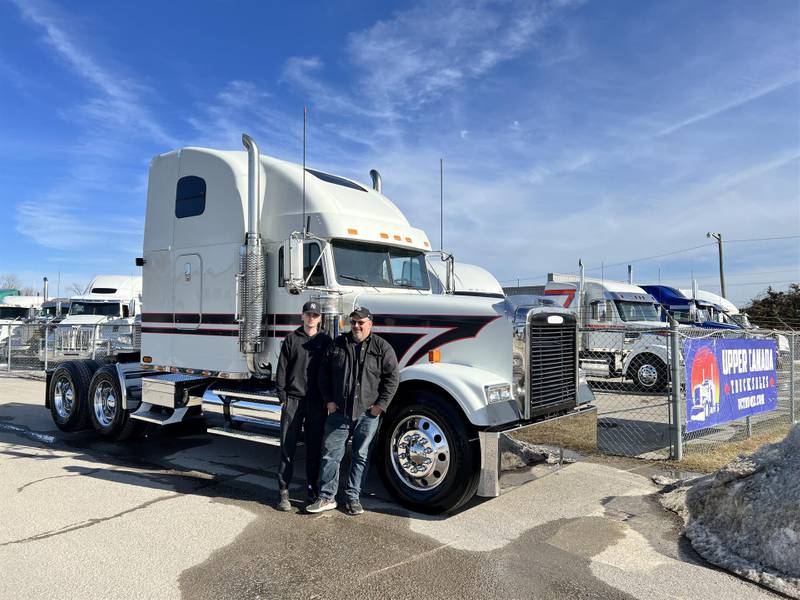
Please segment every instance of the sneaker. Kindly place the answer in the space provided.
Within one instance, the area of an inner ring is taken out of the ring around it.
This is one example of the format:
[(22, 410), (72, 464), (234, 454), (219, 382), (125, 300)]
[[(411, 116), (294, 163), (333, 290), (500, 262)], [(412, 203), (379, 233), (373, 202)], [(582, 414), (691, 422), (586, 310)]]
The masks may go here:
[(280, 490), (279, 493), (280, 495), (279, 500), (275, 507), (279, 511), (286, 512), (291, 510), (291, 503), (290, 503), (288, 490)]
[(335, 499), (319, 498), (316, 501), (307, 507), (306, 508), (307, 513), (318, 513), (330, 510), (336, 509), (337, 504)]
[(358, 515), (364, 513), (364, 510), (359, 500), (355, 499), (356, 500), (348, 500), (347, 505), (347, 510), (348, 514), (353, 515)]

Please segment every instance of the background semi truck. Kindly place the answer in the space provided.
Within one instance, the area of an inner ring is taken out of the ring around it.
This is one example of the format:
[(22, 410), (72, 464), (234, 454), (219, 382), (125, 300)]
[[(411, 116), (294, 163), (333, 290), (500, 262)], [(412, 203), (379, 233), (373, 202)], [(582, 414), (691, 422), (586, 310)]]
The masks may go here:
[(301, 305), (313, 297), (322, 307), (324, 327), (333, 337), (347, 328), (346, 316), (357, 306), (367, 306), (375, 315), (373, 331), (386, 339), (396, 351), (401, 372), (399, 390), (382, 421), (374, 462), (388, 491), (402, 504), (428, 513), (454, 509), (476, 495), (499, 495), (500, 435), (530, 431), (543, 423), (595, 422), (590, 391), (581, 383), (577, 363), (576, 317), (561, 308), (538, 307), (514, 316), (502, 294), (455, 294), (452, 257), (443, 273), (445, 293), (433, 293), (425, 256), (433, 250), (425, 232), (410, 225), (397, 206), (382, 194), (380, 174), (372, 170), (372, 186), (259, 154), (255, 141), (243, 134), (246, 153), (189, 147), (154, 157), (150, 167), (142, 266), (141, 352), (119, 353), (106, 365), (90, 360), (68, 361), (49, 371), (46, 402), (57, 425), (67, 431), (91, 426), (100, 434), (119, 441), (142, 433), (144, 425), (167, 425), (198, 416), (205, 417), (208, 433), (276, 445), (281, 410), (273, 382), (281, 341), (300, 324)]
[(642, 391), (664, 391), (668, 386), (669, 374), (668, 324), (662, 321), (659, 308), (653, 297), (640, 287), (627, 282), (550, 273), (544, 291), (546, 297), (555, 299), (560, 305), (574, 313), (582, 330), (580, 338), (580, 366), (590, 375), (601, 377), (627, 377)]

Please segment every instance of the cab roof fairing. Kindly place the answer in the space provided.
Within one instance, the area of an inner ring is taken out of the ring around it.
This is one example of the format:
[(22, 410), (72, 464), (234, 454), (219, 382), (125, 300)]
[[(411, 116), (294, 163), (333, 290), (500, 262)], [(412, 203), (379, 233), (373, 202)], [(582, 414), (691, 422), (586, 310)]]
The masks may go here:
[[(430, 247), (428, 238), (422, 230), (411, 227), (407, 219), (394, 203), (368, 185), (338, 176), (333, 177), (354, 184), (358, 189), (324, 181), (307, 170), (305, 174), (305, 216), (310, 218), (310, 232), (317, 237), (349, 239), (428, 251)], [(262, 168), (260, 232), (266, 240), (283, 241), (289, 232), (303, 230), (303, 169), (301, 165), (261, 154), (260, 163)], [(227, 193), (224, 197), (236, 202), (242, 215), (241, 234), (243, 238), (248, 216), (247, 198), (248, 156), (245, 151), (224, 151), (195, 147), (189, 147), (154, 157), (151, 166), (152, 171), (159, 161), (174, 161), (176, 153), (180, 161), (180, 176), (189, 176), (194, 155), (202, 155), (203, 160), (215, 159), (227, 166), (234, 181), (239, 195)], [(173, 206), (175, 196), (162, 200)], [(149, 194), (149, 202), (160, 200)], [(196, 176), (203, 178), (204, 172), (195, 172)]]

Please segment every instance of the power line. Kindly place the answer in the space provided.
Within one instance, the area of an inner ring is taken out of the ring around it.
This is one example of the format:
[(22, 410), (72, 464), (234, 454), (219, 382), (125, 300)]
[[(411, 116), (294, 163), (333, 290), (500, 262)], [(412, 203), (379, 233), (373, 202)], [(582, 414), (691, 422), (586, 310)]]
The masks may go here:
[(800, 235), (792, 235), (790, 236), (782, 236), (762, 238), (735, 239), (731, 240), (724, 240), (724, 243), (735, 243), (748, 242), (767, 241), (776, 240), (791, 239), (795, 239), (800, 238)]

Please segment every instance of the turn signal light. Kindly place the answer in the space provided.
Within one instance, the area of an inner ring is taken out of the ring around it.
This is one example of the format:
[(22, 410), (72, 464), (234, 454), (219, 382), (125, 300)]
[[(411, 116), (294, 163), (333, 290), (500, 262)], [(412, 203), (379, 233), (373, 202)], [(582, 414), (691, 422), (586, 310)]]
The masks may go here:
[(428, 358), (430, 363), (437, 363), (441, 361), (441, 352), (439, 349), (435, 349), (428, 352)]
[(150, 356), (143, 356), (142, 358), (142, 362), (145, 363), (152, 363), (152, 357)]
[(358, 230), (353, 228), (348, 228), (347, 232), (350, 234), (355, 235), (359, 234), (358, 233)]

